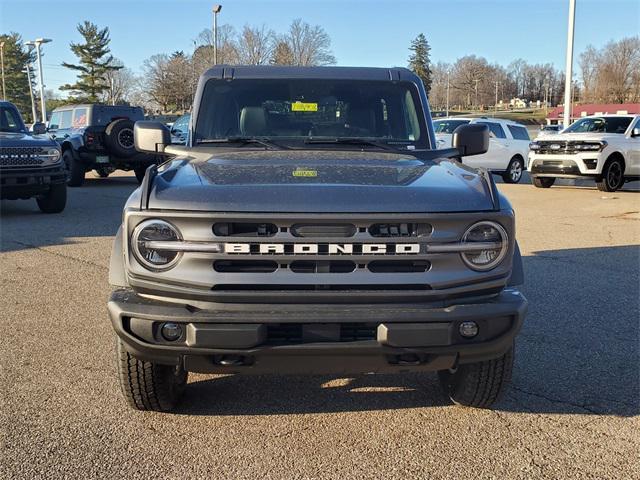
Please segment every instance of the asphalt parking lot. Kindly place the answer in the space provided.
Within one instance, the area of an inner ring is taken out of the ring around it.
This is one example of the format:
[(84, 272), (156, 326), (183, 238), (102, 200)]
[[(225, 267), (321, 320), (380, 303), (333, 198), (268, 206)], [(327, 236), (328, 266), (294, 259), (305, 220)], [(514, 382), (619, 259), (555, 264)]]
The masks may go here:
[(97, 179), (90, 174), (84, 187), (71, 190), (67, 209), (60, 215), (40, 215), (34, 201), (1, 202), (0, 315), (2, 319), (0, 431), (0, 478), (395, 478), (640, 478), (639, 296), (640, 192), (629, 190), (605, 194), (592, 187), (556, 187), (541, 191), (528, 184), (500, 185), (516, 209), (527, 284), (522, 289), (530, 301), (529, 315), (518, 341), (513, 385), (493, 412), (451, 406), (442, 395), (435, 375), (364, 376), (348, 379), (325, 377), (248, 377), (192, 375), (184, 403), (176, 414), (137, 413), (125, 407), (116, 383), (114, 336), (106, 314), (108, 261), (123, 202), (136, 185), (132, 176)]

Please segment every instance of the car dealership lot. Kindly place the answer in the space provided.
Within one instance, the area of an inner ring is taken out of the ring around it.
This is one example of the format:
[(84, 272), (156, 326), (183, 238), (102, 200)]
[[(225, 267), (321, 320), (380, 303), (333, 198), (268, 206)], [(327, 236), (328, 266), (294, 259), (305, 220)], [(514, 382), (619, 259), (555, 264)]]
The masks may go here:
[(0, 461), (7, 478), (116, 476), (174, 478), (200, 477), (221, 478), (404, 478), (408, 477), (451, 478), (632, 478), (640, 475), (637, 459), (640, 422), (638, 360), (640, 193), (631, 188), (606, 195), (592, 187), (555, 187), (542, 191), (528, 184), (499, 185), (515, 206), (527, 283), (523, 289), (531, 308), (518, 342), (513, 384), (494, 412), (449, 406), (440, 392), (436, 375), (334, 377), (220, 377), (192, 374), (184, 402), (176, 414), (139, 413), (126, 408), (116, 384), (113, 332), (106, 315), (108, 263), (112, 240), (120, 220), (123, 201), (136, 185), (132, 175), (101, 179), (88, 175), (84, 188), (70, 190), (67, 208), (61, 215), (40, 215), (34, 201), (2, 202), (0, 271), (3, 344), (0, 353), (3, 386), (0, 407)]

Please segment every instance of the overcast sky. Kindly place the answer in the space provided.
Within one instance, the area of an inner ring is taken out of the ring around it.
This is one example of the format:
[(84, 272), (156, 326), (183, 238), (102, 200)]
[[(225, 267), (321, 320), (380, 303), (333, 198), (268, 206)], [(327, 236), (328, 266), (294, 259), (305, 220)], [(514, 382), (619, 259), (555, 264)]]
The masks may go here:
[[(505, 65), (519, 56), (531, 63), (550, 62), (564, 69), (567, 24), (568, 0), (339, 0), (220, 0), (223, 6), (218, 23), (228, 23), (240, 30), (244, 24), (266, 25), (277, 32), (284, 32), (292, 20), (299, 17), (312, 24), (320, 24), (331, 37), (333, 50), (339, 65), (384, 66), (406, 66), (409, 41), (422, 31), (432, 46), (432, 60), (452, 62), (467, 54), (475, 54)], [(46, 88), (54, 88), (74, 80), (75, 73), (60, 66), (63, 61), (76, 62), (68, 43), (81, 40), (75, 28), (80, 21), (89, 20), (111, 30), (111, 52), (137, 73), (145, 59), (154, 54), (182, 50), (189, 53), (193, 50), (193, 41), (202, 30), (211, 26), (211, 2), (203, 0), (39, 0), (0, 0), (0, 30), (4, 33), (16, 31), (26, 40), (41, 37), (52, 38), (53, 42), (45, 46), (44, 68)], [(576, 55), (590, 43), (600, 47), (610, 40), (640, 34), (640, 2), (636, 0), (577, 0), (576, 31)]]

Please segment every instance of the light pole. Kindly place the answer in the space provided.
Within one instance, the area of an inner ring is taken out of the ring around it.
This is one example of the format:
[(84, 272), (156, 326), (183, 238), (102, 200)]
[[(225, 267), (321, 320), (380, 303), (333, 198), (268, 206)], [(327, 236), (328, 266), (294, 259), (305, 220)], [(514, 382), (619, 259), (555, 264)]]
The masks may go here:
[(450, 89), (450, 69), (448, 69), (447, 72), (447, 79), (446, 98), (446, 117), (450, 116), (449, 115), (449, 109)]
[(26, 45), (30, 45), (35, 46), (37, 54), (38, 65), (39, 75), (39, 85), (41, 105), (41, 110), (42, 122), (46, 124), (46, 106), (44, 92), (43, 72), (42, 67), (40, 46), (45, 43), (48, 43), (52, 41), (51, 39), (40, 38), (29, 42), (25, 42)]
[(565, 79), (564, 112), (563, 118), (564, 126), (565, 129), (569, 126), (571, 117), (572, 97), (571, 93), (572, 79), (572, 69), (573, 51), (574, 37), (575, 15), (575, 0), (569, 0), (569, 7), (568, 30), (566, 58)]
[(4, 54), (3, 54), (5, 42), (3, 41), (1, 42), (0, 43), (0, 63), (1, 67), (2, 85), (2, 96), (3, 100), (6, 100), (5, 80), (4, 65)]
[(218, 48), (217, 25), (217, 16), (223, 6), (219, 4), (215, 4), (212, 9), (213, 15), (213, 37), (214, 59), (214, 65), (217, 65), (217, 53)]
[(30, 72), (30, 65), (28, 62), (25, 67), (26, 72), (28, 79), (28, 86), (30, 95), (32, 110), (32, 115), (33, 123), (36, 123), (37, 117), (35, 102), (34, 98)]

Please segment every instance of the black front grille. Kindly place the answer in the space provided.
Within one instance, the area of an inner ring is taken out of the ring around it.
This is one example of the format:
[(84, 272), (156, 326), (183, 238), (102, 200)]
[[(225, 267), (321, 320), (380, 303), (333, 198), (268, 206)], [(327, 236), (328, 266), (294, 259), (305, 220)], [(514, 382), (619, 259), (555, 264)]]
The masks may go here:
[(41, 147), (2, 147), (0, 150), (0, 166), (5, 167), (39, 166), (43, 164), (43, 160), (36, 158), (36, 155), (43, 153)]
[[(589, 150), (585, 151), (586, 150), (577, 150), (576, 147), (577, 144), (584, 144), (584, 142), (578, 141), (537, 141), (536, 143), (539, 147), (535, 150), (532, 151), (537, 154), (573, 154), (585, 152), (589, 152)], [(594, 150), (590, 150), (592, 152)]]
[(327, 342), (344, 342), (367, 341), (376, 340), (377, 336), (377, 324), (371, 323), (318, 324), (285, 323), (281, 324), (267, 324), (267, 338), (266, 343), (273, 345), (288, 345), (308, 343)]

